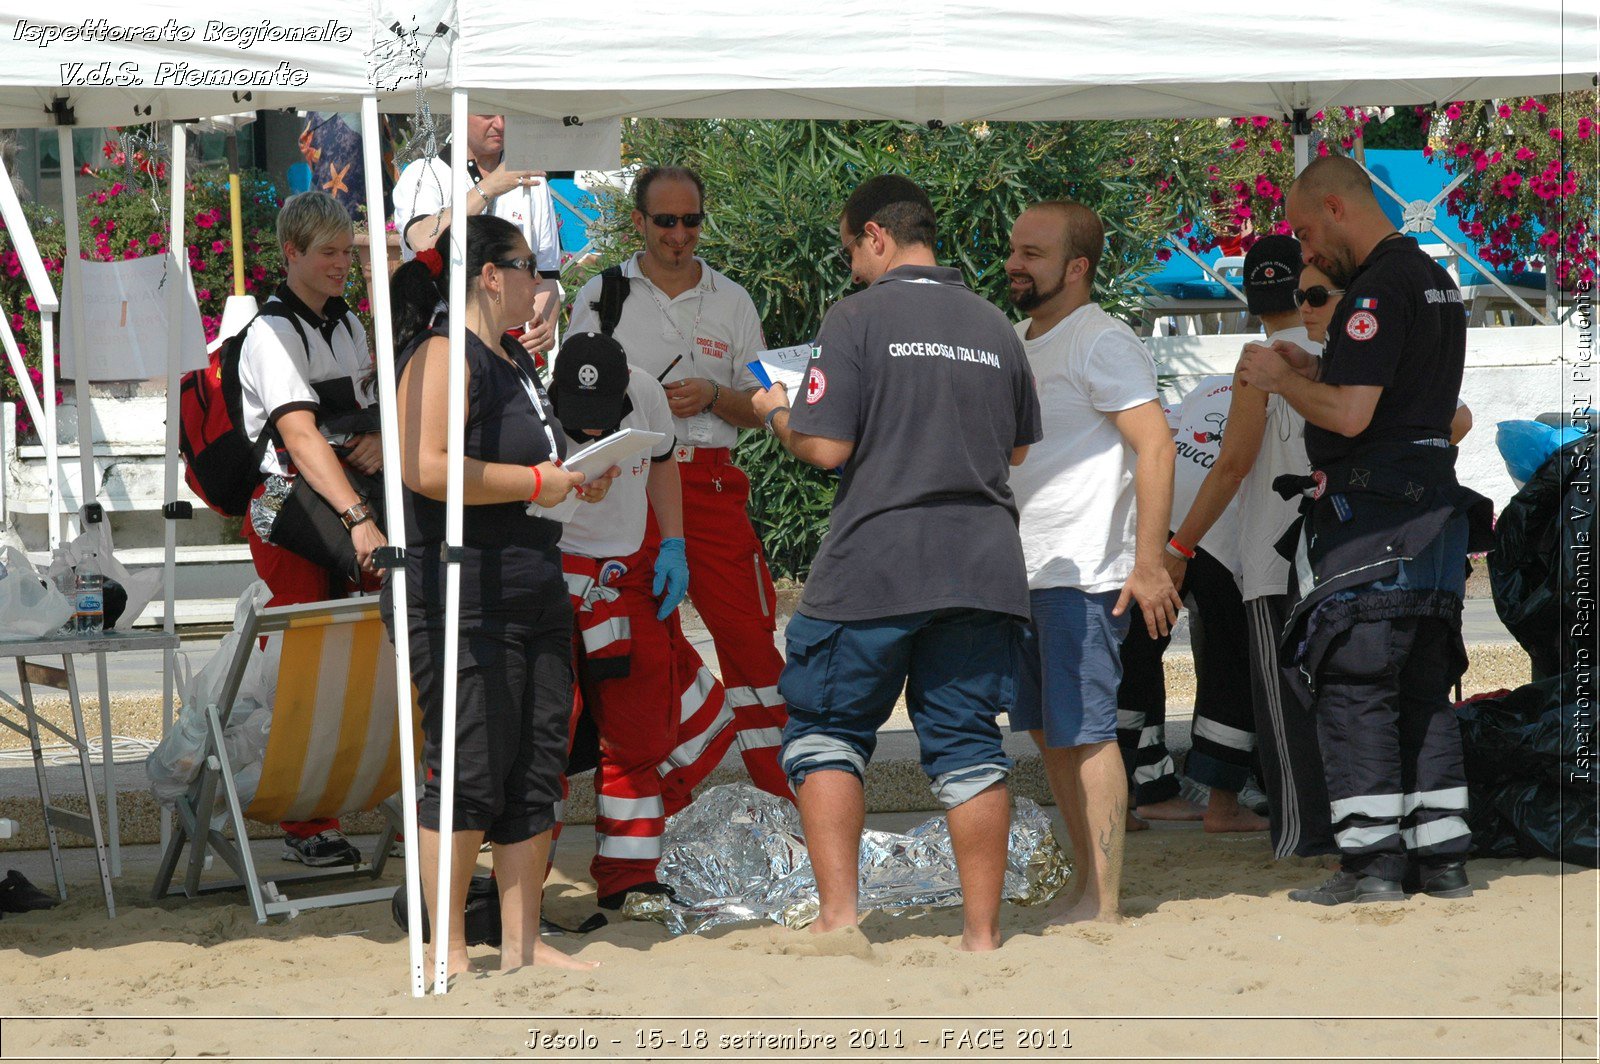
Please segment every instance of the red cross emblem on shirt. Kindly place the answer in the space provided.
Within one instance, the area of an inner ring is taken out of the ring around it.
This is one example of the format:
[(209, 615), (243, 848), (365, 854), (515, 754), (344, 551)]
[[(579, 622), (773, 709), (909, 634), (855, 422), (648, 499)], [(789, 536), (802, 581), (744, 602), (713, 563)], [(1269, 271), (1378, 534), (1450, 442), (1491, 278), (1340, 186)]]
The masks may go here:
[(1370, 311), (1360, 310), (1351, 316), (1346, 326), (1346, 333), (1351, 339), (1359, 341), (1367, 341), (1374, 337), (1378, 331), (1378, 322), (1376, 318)]
[(676, 457), (679, 462), (688, 462), (691, 454), (690, 449), (686, 446), (679, 446), (676, 451)]
[(821, 369), (817, 367), (812, 367), (808, 378), (806, 399), (808, 404), (815, 404), (824, 396), (826, 389), (826, 379)]

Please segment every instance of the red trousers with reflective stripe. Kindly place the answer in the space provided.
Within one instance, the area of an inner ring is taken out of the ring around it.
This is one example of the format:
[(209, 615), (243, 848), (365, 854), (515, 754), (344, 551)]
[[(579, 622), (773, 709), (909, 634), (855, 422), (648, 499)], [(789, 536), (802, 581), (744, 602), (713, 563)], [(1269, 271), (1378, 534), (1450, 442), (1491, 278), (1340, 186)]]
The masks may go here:
[[(600, 762), (595, 774), (597, 853), (590, 867), (600, 895), (613, 894), (655, 879), (665, 819), (690, 804), (693, 790), (719, 763), (736, 737), (723, 689), (684, 636), (675, 611), (665, 622), (655, 619), (658, 605), (651, 593), (655, 552), (652, 548), (620, 560), (629, 570), (608, 586), (619, 593), (604, 612), (628, 620), (627, 676), (606, 677), (604, 648), (584, 643), (586, 612), (575, 598), (574, 651), (579, 694), (574, 700), (574, 722), (585, 708), (593, 716), (599, 732)], [(590, 575), (597, 567), (591, 560), (569, 556), (563, 561), (567, 571)]]
[[(690, 575), (689, 597), (713, 638), (722, 681), (733, 709), (736, 743), (752, 782), (767, 792), (792, 800), (792, 794), (778, 760), (787, 710), (776, 689), (784, 661), (774, 642), (776, 607), (774, 587), (759, 540), (748, 519), (749, 480), (741, 469), (724, 461), (693, 461), (680, 463), (686, 544)], [(653, 549), (659, 535), (652, 516), (646, 542)]]

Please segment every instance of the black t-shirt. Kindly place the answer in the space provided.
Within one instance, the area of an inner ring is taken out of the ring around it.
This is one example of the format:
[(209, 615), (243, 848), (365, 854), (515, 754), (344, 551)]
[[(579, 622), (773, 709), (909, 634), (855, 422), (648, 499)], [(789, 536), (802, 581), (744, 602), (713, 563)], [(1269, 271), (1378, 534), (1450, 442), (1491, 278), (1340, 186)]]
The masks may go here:
[(1410, 238), (1394, 236), (1379, 242), (1356, 272), (1329, 324), (1321, 380), (1327, 384), (1379, 386), (1383, 389), (1368, 428), (1353, 438), (1308, 423), (1305, 432), (1306, 450), (1313, 465), (1329, 464), (1373, 443), (1449, 438), (1465, 364), (1466, 317), (1461, 295), (1451, 276)]
[[(461, 588), (463, 606), (482, 612), (513, 611), (564, 600), (565, 592), (558, 545), (563, 527), (556, 521), (528, 515), (524, 502), (464, 506)], [(531, 466), (565, 455), (565, 438), (530, 358), (516, 342), (502, 338), (502, 349), (515, 363), (499, 356), (469, 329), (466, 334), (466, 362), (469, 373), (464, 455), (477, 460)], [(410, 587), (423, 603), (436, 605), (444, 601), (444, 567), (439, 558), (445, 536), (446, 504), (406, 489), (404, 493)], [(443, 323), (409, 343), (397, 360), (397, 379), (422, 343), (432, 336), (446, 336)], [(442, 408), (429, 414), (444, 420), (448, 413)]]
[(792, 426), (797, 432), (855, 442), (834, 502), (831, 523), (805, 587), (802, 608), (807, 615), (826, 620), (863, 620), (952, 607), (978, 608), (1028, 617), (1028, 592), (1015, 503), (1008, 484), (1011, 451), (1040, 439), (1040, 410), (1025, 352), (1006, 316), (965, 287), (957, 269), (911, 266), (892, 269), (867, 289), (841, 300), (825, 317), (804, 395), (793, 396)]

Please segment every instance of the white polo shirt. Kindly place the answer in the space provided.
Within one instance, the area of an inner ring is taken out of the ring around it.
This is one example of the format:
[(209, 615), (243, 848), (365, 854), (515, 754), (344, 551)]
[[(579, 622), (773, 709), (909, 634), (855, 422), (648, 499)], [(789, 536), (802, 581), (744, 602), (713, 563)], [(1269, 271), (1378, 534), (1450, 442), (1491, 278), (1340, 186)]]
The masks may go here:
[[(288, 320), (261, 315), (249, 327), (240, 350), (240, 378), (244, 429), (249, 439), (256, 440), (275, 418), (294, 410), (335, 411), (369, 407), (375, 399), (361, 385), (373, 367), (365, 330), (353, 312), (326, 320), (321, 328), (297, 299), (284, 300), (276, 293), (267, 303), (286, 302), (297, 314), (305, 343)], [(267, 475), (283, 475), (287, 472), (275, 446), (266, 447), (259, 469)], [(330, 443), (343, 443), (345, 435), (330, 436)], [(341, 299), (336, 309), (345, 310)]]
[(580, 503), (563, 528), (560, 548), (565, 552), (596, 559), (621, 558), (636, 552), (642, 544), (645, 533), (648, 507), (647, 482), (652, 461), (675, 461), (672, 420), (663, 391), (649, 374), (631, 366), (627, 393), (634, 406), (621, 423), (621, 428), (636, 428), (665, 434), (666, 438), (655, 455), (641, 455), (623, 467), (602, 501), (594, 504)]
[[(514, 223), (523, 233), (535, 255), (538, 270), (543, 274), (558, 275), (561, 265), (561, 252), (554, 204), (547, 181), (541, 179), (538, 184), (511, 190), (494, 198), (489, 212)], [(404, 237), (409, 224), (421, 217), (436, 214), (450, 206), (452, 192), (451, 169), (442, 159), (418, 159), (407, 166), (397, 179), (393, 192), (394, 221), (401, 234), (402, 261), (410, 261), (417, 254)], [(477, 193), (468, 189), (469, 200), (477, 198)]]
[[(1213, 375), (1201, 379), (1186, 395), (1179, 407), (1175, 446), (1174, 486), (1170, 525), (1174, 531), (1180, 527), (1191, 509), (1202, 485), (1220, 454), (1232, 399), (1233, 377), (1225, 375)], [(1198, 544), (1233, 573), (1236, 579), (1241, 577), (1239, 505), (1236, 495)]]
[[(630, 279), (630, 291), (614, 334), (632, 364), (655, 380), (665, 373), (665, 381), (693, 378), (709, 379), (725, 390), (749, 391), (761, 387), (748, 366), (766, 345), (755, 306), (746, 291), (697, 257), (702, 272), (699, 284), (670, 299), (644, 276), (639, 267), (640, 253), (623, 263), (623, 274)], [(679, 443), (700, 447), (734, 447), (739, 430), (713, 413), (705, 412), (686, 418), (674, 418), (674, 431)], [(571, 307), (570, 333), (600, 331), (598, 311), (592, 305), (599, 300), (602, 280), (598, 274), (582, 287)]]

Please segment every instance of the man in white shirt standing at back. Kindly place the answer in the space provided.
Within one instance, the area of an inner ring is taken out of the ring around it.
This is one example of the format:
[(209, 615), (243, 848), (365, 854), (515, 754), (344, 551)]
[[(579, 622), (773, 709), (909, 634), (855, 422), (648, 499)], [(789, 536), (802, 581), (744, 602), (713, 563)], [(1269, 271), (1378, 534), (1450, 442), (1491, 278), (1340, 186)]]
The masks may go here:
[(1037, 382), (1045, 434), (1010, 478), (1018, 506), (1032, 607), (1012, 728), (1028, 731), (1040, 748), (1053, 794), (1066, 824), (1082, 886), (1052, 906), (1059, 922), (1117, 921), (1127, 802), (1127, 781), (1116, 738), (1119, 649), (1130, 624), (1129, 605), (1136, 600), (1152, 638), (1168, 634), (1182, 603), (1160, 559), (1169, 528), (1175, 448), (1159, 399), (1153, 358), (1132, 331), (1092, 302), (1092, 284), (1104, 242), (1104, 227), (1093, 211), (1078, 203), (1051, 201), (1030, 206), (1014, 223), (1007, 267), (1012, 302), (1032, 316), (1017, 325)]
[[(472, 115), (468, 117), (468, 175), (473, 183), (466, 196), (468, 215), (488, 213), (509, 220), (521, 230), (534, 254), (538, 284), (534, 304), (537, 315), (520, 339), (531, 355), (538, 355), (554, 346), (556, 321), (560, 300), (561, 249), (553, 199), (542, 173), (503, 167), (505, 123), (504, 115)], [(451, 224), (452, 176), (449, 165), (438, 157), (414, 160), (401, 173), (393, 189), (394, 221), (401, 234), (402, 261), (410, 261), (418, 252), (433, 248), (439, 235)]]
[[(627, 286), (613, 333), (631, 364), (661, 382), (673, 420), (690, 578), (689, 597), (712, 636), (719, 670), (735, 718), (736, 744), (754, 784), (785, 799), (792, 795), (777, 756), (788, 711), (777, 687), (784, 661), (775, 644), (776, 613), (775, 592), (762, 547), (748, 516), (749, 477), (731, 460), (739, 429), (761, 427), (750, 398), (760, 385), (748, 367), (765, 345), (756, 308), (745, 290), (694, 254), (706, 216), (703, 183), (695, 171), (678, 167), (651, 167), (635, 177), (633, 221), (644, 247), (621, 266), (621, 279)], [(598, 310), (606, 278), (591, 278), (571, 304), (570, 332), (606, 332)]]

